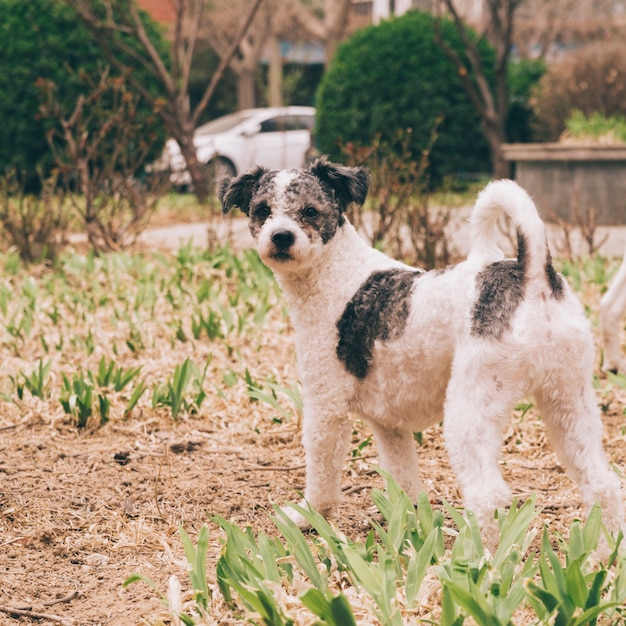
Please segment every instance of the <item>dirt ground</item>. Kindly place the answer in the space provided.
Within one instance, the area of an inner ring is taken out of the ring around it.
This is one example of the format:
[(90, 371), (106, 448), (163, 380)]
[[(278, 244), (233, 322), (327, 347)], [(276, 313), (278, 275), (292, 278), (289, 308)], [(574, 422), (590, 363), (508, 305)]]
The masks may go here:
[[(164, 412), (141, 410), (125, 420), (113, 420), (101, 428), (80, 431), (59, 411), (42, 402), (23, 405), (0, 401), (0, 625), (69, 623), (77, 626), (153, 624), (167, 616), (155, 590), (141, 582), (123, 588), (122, 584), (134, 571), (149, 577), (164, 594), (169, 577), (175, 573), (185, 587), (188, 583), (178, 529), (181, 524), (194, 540), (202, 524), (210, 525), (209, 576), (214, 579), (214, 564), (220, 550), (220, 530), (208, 517), (217, 515), (268, 533), (276, 532), (268, 516), (273, 504), (296, 500), (305, 482), (298, 419), (279, 419), (272, 407), (242, 397), (228, 401), (217, 396), (209, 398), (199, 415), (174, 421)], [(538, 505), (545, 507), (539, 520), (560, 528), (583, 514), (578, 494), (547, 444), (540, 418), (532, 411), (514, 413), (502, 458), (503, 471), (517, 496), (524, 497), (536, 491)], [(366, 427), (357, 421), (342, 483), (347, 494), (339, 515), (339, 528), (352, 537), (365, 536), (371, 511), (370, 489), (383, 484), (370, 465), (376, 463), (376, 451)], [(440, 427), (425, 432), (420, 450), (422, 479), (436, 508), (445, 500), (460, 506), (460, 496), (443, 447)], [(626, 466), (625, 392), (616, 388), (606, 392), (606, 380), (601, 376), (597, 402), (605, 404), (606, 447), (612, 463), (623, 470)], [(256, 371), (272, 371), (279, 367), (286, 380), (296, 380), (295, 360), (290, 333), (267, 328), (266, 351), (254, 355)], [(236, 623), (230, 617), (216, 615), (216, 624)]]

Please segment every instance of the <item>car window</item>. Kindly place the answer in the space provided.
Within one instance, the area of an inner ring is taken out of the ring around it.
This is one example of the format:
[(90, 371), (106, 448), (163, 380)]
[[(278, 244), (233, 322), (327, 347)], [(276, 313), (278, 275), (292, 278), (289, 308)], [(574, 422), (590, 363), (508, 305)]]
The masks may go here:
[(285, 130), (312, 130), (314, 125), (314, 117), (311, 115), (287, 115), (283, 117), (283, 122)]
[(314, 125), (314, 116), (310, 115), (282, 115), (263, 121), (261, 124), (260, 132), (276, 132), (283, 131), (306, 130), (311, 130)]
[(286, 115), (283, 119), (283, 123), (285, 126), (285, 130), (310, 130), (313, 128), (313, 124), (314, 120), (312, 115)]
[(282, 121), (283, 117), (276, 117), (265, 120), (261, 123), (260, 132), (264, 133), (271, 132), (276, 132), (284, 130), (284, 127)]

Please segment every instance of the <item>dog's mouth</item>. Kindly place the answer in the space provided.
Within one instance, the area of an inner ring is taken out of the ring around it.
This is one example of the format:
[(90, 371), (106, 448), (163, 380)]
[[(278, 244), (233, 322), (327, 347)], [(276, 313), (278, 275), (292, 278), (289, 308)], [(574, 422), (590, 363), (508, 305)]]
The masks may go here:
[(286, 262), (294, 259), (293, 258), (288, 249), (283, 249), (279, 248), (274, 250), (269, 257), (274, 260), (280, 262)]

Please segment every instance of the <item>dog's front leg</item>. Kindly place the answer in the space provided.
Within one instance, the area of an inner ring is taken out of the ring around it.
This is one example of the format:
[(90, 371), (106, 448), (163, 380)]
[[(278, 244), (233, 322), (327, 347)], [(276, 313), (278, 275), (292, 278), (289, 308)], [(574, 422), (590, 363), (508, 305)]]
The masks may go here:
[[(349, 444), (352, 425), (348, 412), (342, 412), (305, 404), (302, 435), (306, 461), (306, 482), (304, 506), (310, 506), (326, 517), (332, 517), (341, 499), (341, 475)], [(301, 529), (309, 527), (308, 522), (292, 508), (288, 507), (285, 510)]]

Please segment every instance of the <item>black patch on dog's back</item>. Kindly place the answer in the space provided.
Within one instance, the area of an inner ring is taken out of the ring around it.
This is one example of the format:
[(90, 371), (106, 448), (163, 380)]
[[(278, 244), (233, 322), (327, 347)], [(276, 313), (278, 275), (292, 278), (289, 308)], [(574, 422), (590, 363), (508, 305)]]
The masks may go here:
[(525, 277), (525, 270), (517, 261), (507, 260), (493, 263), (480, 273), (476, 278), (479, 296), (474, 305), (472, 319), (472, 334), (478, 336), (499, 339), (505, 330), (510, 329), (510, 322), (516, 310), (524, 295)]
[(422, 275), (422, 271), (406, 269), (391, 269), (372, 273), (356, 292), (349, 302), (337, 323), (338, 341), (336, 352), (339, 359), (350, 373), (360, 379), (365, 379), (371, 365), (373, 348), (375, 340), (387, 341), (399, 337), (404, 330), (410, 310), (410, 302), (415, 283), (415, 279)]
[(507, 260), (495, 262), (488, 266), (476, 276), (476, 283), (479, 294), (473, 308), (471, 334), (478, 336), (499, 339), (504, 332), (509, 329), (511, 320), (520, 303), (523, 299), (526, 281), (527, 251), (526, 242), (522, 234), (518, 232), (518, 260)]
[[(472, 321), (472, 334), (478, 336), (499, 339), (504, 332), (509, 329), (512, 317), (523, 298), (527, 278), (526, 274), (528, 263), (527, 243), (523, 235), (518, 231), (518, 261), (507, 260), (494, 263), (483, 270), (476, 278), (479, 296), (474, 306)], [(563, 278), (553, 267), (549, 251), (545, 263), (545, 274), (552, 298), (560, 301), (564, 296), (564, 285)]]

